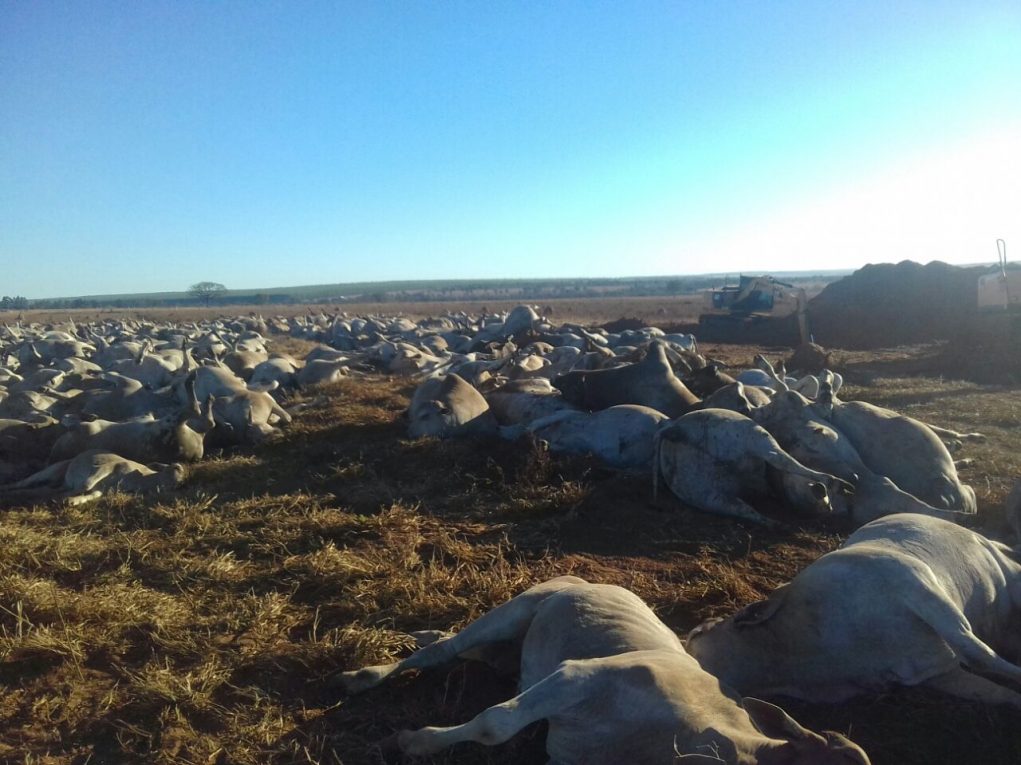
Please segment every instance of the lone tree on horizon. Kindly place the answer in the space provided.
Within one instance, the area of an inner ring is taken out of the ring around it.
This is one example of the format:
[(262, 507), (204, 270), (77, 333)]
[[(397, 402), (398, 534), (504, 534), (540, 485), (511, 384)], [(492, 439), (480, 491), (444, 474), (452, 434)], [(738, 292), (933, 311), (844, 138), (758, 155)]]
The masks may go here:
[(209, 281), (204, 281), (195, 284), (190, 287), (188, 291), (194, 297), (202, 301), (207, 307), (213, 299), (221, 296), (227, 292), (227, 288), (223, 284)]

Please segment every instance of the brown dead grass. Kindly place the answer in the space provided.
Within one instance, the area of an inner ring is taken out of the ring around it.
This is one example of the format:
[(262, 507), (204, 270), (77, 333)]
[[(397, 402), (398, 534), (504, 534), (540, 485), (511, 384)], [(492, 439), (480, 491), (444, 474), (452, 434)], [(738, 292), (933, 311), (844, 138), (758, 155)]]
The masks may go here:
[[(193, 467), (183, 495), (154, 501), (118, 496), (82, 508), (24, 507), (0, 515), (0, 761), (56, 765), (94, 763), (299, 763), (356, 765), (382, 762), (375, 743), (398, 728), (459, 722), (513, 693), (513, 680), (474, 663), (403, 678), (357, 698), (343, 698), (329, 680), (338, 671), (403, 655), (410, 649), (407, 630), (458, 628), (533, 583), (566, 572), (631, 587), (679, 632), (762, 597), (841, 541), (842, 528), (817, 526), (777, 534), (690, 512), (668, 498), (652, 503), (648, 478), (608, 471), (589, 459), (556, 459), (538, 448), (496, 441), (408, 441), (400, 414), (413, 387), (403, 380), (348, 380), (329, 389), (328, 405), (305, 412), (281, 440), (252, 453), (224, 455)], [(1021, 761), (1021, 715), (959, 703), (918, 691), (904, 691), (835, 708), (787, 703), (806, 724), (851, 732), (878, 764)], [(1021, 408), (1021, 392), (934, 379), (881, 376), (847, 391), (942, 425), (987, 431), (990, 441), (965, 450), (984, 464), (967, 475), (978, 491), (984, 517), (991, 520), (1011, 480), (1021, 472), (1012, 427)], [(535, 728), (497, 748), (466, 745), (424, 761), (436, 763), (544, 763), (543, 730)], [(748, 361), (755, 349), (730, 346), (717, 349), (734, 362)]]

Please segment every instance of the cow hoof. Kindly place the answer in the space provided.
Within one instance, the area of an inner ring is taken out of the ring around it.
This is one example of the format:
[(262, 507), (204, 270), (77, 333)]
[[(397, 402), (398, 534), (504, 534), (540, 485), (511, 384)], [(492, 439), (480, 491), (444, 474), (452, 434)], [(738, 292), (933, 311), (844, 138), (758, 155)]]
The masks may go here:
[(414, 639), (417, 648), (422, 648), (438, 641), (442, 639), (451, 637), (454, 633), (440, 630), (422, 630), (409, 633), (410, 637)]

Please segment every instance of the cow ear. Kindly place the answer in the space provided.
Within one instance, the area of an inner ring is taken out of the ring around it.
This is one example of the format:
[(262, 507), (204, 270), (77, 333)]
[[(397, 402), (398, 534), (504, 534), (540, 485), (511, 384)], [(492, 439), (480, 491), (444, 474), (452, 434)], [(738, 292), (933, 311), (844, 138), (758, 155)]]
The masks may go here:
[(782, 598), (778, 596), (786, 585), (776, 589), (769, 599), (748, 605), (732, 617), (734, 626), (740, 628), (757, 625), (765, 622), (774, 616), (781, 604)]
[(814, 733), (803, 727), (778, 706), (752, 697), (744, 697), (742, 701), (742, 705), (757, 729), (764, 735), (770, 738), (786, 740), (798, 740), (818, 737)]

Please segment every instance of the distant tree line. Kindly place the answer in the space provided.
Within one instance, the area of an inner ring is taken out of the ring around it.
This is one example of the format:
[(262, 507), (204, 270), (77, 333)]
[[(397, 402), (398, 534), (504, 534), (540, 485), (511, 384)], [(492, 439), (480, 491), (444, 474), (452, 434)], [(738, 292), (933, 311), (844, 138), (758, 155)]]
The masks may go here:
[(13, 297), (4, 295), (0, 300), (0, 310), (20, 310), (27, 309), (31, 302), (26, 298), (22, 296), (15, 296)]
[[(203, 299), (190, 297), (166, 298), (125, 297), (127, 298), (63, 298), (27, 300), (25, 307), (48, 310), (73, 309), (136, 308), (191, 307), (207, 305)], [(240, 294), (232, 294), (215, 299), (215, 305), (291, 305), (312, 302), (307, 298), (283, 294), (250, 293)]]

